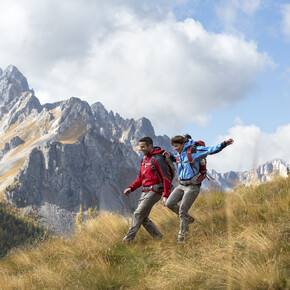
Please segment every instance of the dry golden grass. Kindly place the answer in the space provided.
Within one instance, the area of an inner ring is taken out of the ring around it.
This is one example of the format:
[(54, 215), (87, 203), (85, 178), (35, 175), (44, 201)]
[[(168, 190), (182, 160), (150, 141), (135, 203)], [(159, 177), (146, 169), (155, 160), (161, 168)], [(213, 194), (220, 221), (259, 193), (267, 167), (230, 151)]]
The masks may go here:
[(67, 129), (56, 141), (59, 142), (66, 144), (73, 144), (77, 142), (80, 137), (85, 135), (87, 127), (86, 123), (82, 122), (81, 119), (82, 118), (79, 118), (76, 123)]
[(15, 135), (15, 131), (17, 127), (19, 124), (20, 123), (16, 122), (15, 123), (11, 125), (9, 129), (5, 134), (1, 135), (0, 151), (1, 150), (2, 150), (4, 146), (5, 143), (10, 141)]
[(178, 217), (160, 204), (154, 207), (150, 216), (164, 234), (163, 240), (159, 241), (153, 240), (142, 227), (131, 245), (123, 245), (121, 241), (129, 226), (129, 221), (118, 214), (102, 213), (95, 219), (91, 220), (72, 236), (65, 239), (51, 237), (46, 241), (29, 248), (12, 250), (7, 257), (0, 260), (0, 289), (289, 289), (289, 206), (290, 200), (289, 179), (279, 178), (272, 182), (258, 186), (240, 187), (230, 194), (225, 194), (218, 192), (199, 196), (191, 211), (197, 220), (190, 226), (190, 233), (184, 244), (177, 245), (176, 241), (179, 224)]

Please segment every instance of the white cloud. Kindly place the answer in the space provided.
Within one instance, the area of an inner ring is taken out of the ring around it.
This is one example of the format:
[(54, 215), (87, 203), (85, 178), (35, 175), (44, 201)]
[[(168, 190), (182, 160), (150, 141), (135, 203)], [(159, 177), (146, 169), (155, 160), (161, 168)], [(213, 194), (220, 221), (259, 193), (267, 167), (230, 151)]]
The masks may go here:
[[(191, 18), (179, 23), (173, 16), (171, 10), (172, 5), (176, 5), (181, 1), (149, 1), (145, 3), (133, 1), (85, 1), (78, 0), (68, 1), (21, 1), (11, 0), (0, 13), (0, 33), (5, 32), (0, 44), (0, 57), (17, 66), (28, 78), (29, 82), (42, 102), (47, 102), (49, 97), (51, 102), (75, 96), (86, 100), (90, 103), (101, 101), (107, 108), (119, 113), (124, 117), (148, 117), (158, 129), (166, 132), (166, 128), (171, 127), (178, 130), (186, 124), (193, 123), (205, 125), (210, 118), (208, 114), (211, 110), (232, 104), (244, 98), (255, 86), (256, 73), (272, 63), (267, 55), (259, 52), (255, 43), (246, 41), (242, 38), (225, 34), (215, 34), (206, 31), (200, 23)], [(17, 6), (17, 18), (14, 14), (14, 8), (9, 5)], [(246, 8), (250, 11), (255, 8)]]
[(218, 172), (239, 171), (249, 170), (268, 161), (276, 158), (280, 158), (286, 161), (290, 161), (290, 124), (278, 127), (276, 131), (277, 132), (269, 133), (262, 132), (260, 128), (255, 125), (246, 125), (238, 124), (228, 130), (228, 135), (224, 136), (219, 136), (216, 144), (217, 144), (231, 137), (235, 140), (234, 144), (226, 148), (218, 154), (208, 157), (208, 166)]
[(241, 1), (237, 0), (222, 0), (215, 5), (217, 5), (216, 7), (217, 15), (221, 22), (228, 31), (235, 31), (236, 33), (236, 25), (238, 20), (241, 16), (241, 14), (245, 16), (253, 16), (257, 10), (258, 11), (261, 8), (262, 4), (265, 1), (261, 0), (245, 0)]
[(282, 6), (282, 13), (283, 17), (282, 24), (282, 28), (283, 32), (287, 38), (288, 39), (290, 40), (290, 4), (287, 4)]
[(245, 13), (250, 15), (255, 13), (261, 6), (262, 0), (246, 0), (242, 1), (239, 1), (241, 10)]

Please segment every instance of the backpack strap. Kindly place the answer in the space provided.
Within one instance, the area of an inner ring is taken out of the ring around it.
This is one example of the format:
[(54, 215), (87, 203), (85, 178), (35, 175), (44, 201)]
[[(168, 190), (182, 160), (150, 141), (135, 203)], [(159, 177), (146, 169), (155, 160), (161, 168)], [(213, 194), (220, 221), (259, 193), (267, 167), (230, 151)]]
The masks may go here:
[[(195, 153), (196, 153), (196, 147), (198, 146), (194, 145), (191, 145), (193, 146), (188, 147), (187, 151), (186, 151), (188, 162), (189, 163), (196, 168), (195, 165), (193, 158), (192, 160), (192, 155), (190, 154)], [(176, 158), (176, 165), (178, 168), (179, 155), (179, 153)], [(186, 160), (185, 163), (187, 163)]]
[(193, 145), (189, 147), (186, 152), (187, 153), (187, 157), (189, 162), (191, 166), (195, 168), (198, 173), (198, 169), (196, 165), (195, 164), (194, 160), (192, 158), (192, 153), (196, 153), (196, 148), (197, 146), (195, 145)]
[(194, 165), (194, 160), (192, 158), (191, 152), (192, 146), (190, 146), (187, 150), (186, 152), (187, 156), (187, 158), (190, 164), (193, 165)]
[[(193, 152), (194, 148), (193, 147), (195, 146), (191, 145), (193, 146), (188, 147), (187, 152), (186, 150), (187, 158), (188, 160), (191, 165), (194, 166), (195, 164), (193, 158), (192, 160), (192, 155), (191, 155)], [(196, 151), (196, 145), (195, 147), (195, 153)]]

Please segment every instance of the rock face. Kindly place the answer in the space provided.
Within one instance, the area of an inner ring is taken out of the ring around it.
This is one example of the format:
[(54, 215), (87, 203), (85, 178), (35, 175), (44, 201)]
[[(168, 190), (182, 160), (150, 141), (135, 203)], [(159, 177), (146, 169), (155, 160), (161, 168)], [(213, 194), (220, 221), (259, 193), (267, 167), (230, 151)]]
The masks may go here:
[(133, 119), (126, 119), (121, 118), (119, 114), (114, 115), (112, 111), (108, 112), (100, 102), (93, 104), (92, 107), (93, 113), (97, 122), (99, 126), (101, 135), (110, 140), (116, 140), (116, 139), (120, 142), (130, 146), (139, 154), (138, 149), (139, 139), (145, 136), (149, 136), (153, 138), (153, 143), (157, 145), (166, 150), (172, 151), (172, 147), (170, 144), (170, 139), (167, 135), (161, 136), (156, 136), (154, 130), (150, 121), (146, 118), (142, 118), (136, 121)]
[(136, 174), (136, 169), (129, 163), (138, 164), (136, 156), (127, 156), (126, 148), (123, 144), (112, 143), (108, 141), (101, 136), (97, 135), (86, 134), (86, 137), (81, 137), (77, 143), (71, 144), (63, 144), (59, 142), (47, 142), (43, 145), (32, 150), (29, 156), (26, 166), (23, 167), (19, 173), (17, 182), (18, 188), (6, 194), (6, 199), (10, 202), (15, 204), (19, 207), (24, 207), (27, 205), (33, 205), (40, 206), (45, 202), (57, 205), (66, 210), (77, 212), (81, 204), (85, 209), (96, 206), (100, 209), (105, 210), (117, 210), (126, 211), (128, 206), (122, 193), (122, 179), (128, 172), (128, 176)]
[(62, 102), (41, 105), (33, 91), (29, 89), (26, 79), (15, 66), (9, 66), (5, 71), (1, 70), (0, 79), (0, 190), (7, 201), (20, 208), (37, 210), (42, 224), (51, 226), (53, 232), (60, 234), (68, 233), (74, 224), (72, 212), (78, 212), (81, 204), (83, 210), (96, 207), (100, 210), (111, 210), (123, 212), (128, 212), (135, 208), (141, 191), (137, 191), (128, 197), (123, 195), (123, 190), (135, 180), (139, 172), (140, 160), (140, 153), (138, 149), (138, 141), (141, 137), (151, 135), (156, 145), (171, 149), (168, 136), (156, 136), (149, 120), (144, 117), (138, 120), (121, 118), (120, 115), (107, 111), (100, 102), (91, 106), (87, 103), (77, 98), (71, 98)]

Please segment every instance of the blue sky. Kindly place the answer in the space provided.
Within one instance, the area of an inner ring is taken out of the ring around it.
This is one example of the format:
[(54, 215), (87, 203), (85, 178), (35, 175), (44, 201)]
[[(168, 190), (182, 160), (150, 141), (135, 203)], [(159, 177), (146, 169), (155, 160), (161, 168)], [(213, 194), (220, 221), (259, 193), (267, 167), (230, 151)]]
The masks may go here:
[(242, 101), (223, 109), (214, 110), (211, 112), (212, 118), (205, 128), (207, 133), (203, 134), (204, 128), (199, 126), (186, 126), (183, 130), (184, 132), (194, 129), (193, 131), (202, 134), (213, 142), (216, 137), (214, 133), (225, 134), (228, 127), (235, 124), (238, 117), (247, 125), (254, 124), (260, 127), (265, 133), (274, 133), (279, 125), (286, 125), (289, 123), (290, 101), (290, 96), (289, 92), (290, 84), (290, 44), (289, 37), (283, 33), (283, 5), (290, 3), (289, 1), (252, 1), (260, 4), (255, 11), (249, 14), (237, 9), (235, 17), (231, 23), (219, 19), (217, 12), (218, 7), (223, 4), (235, 3), (237, 1), (201, 1), (196, 5), (197, 1), (188, 1), (186, 4), (176, 8), (175, 12), (180, 21), (185, 17), (192, 17), (201, 22), (208, 31), (212, 31), (216, 33), (231, 33), (242, 36), (248, 41), (254, 41), (257, 45), (259, 51), (267, 53), (276, 65), (267, 69), (256, 76), (256, 86)]
[[(257, 157), (251, 156), (248, 160), (244, 162), (234, 157), (228, 159), (237, 160), (236, 164), (240, 170), (246, 170), (247, 168), (254, 167), (261, 163), (274, 158), (282, 158), (288, 162), (290, 157), (288, 152), (290, 111), (290, 48), (289, 25), (289, 1), (251, 1), (257, 3), (256, 10), (248, 14), (238, 9), (238, 1), (209, 1), (199, 2), (195, 10), (196, 1), (189, 1), (183, 8), (177, 7), (176, 14), (181, 20), (189, 9), (184, 7), (194, 8), (187, 17), (192, 17), (201, 22), (206, 29), (215, 33), (230, 33), (241, 36), (248, 41), (252, 41), (256, 43), (258, 51), (266, 53), (272, 60), (274, 64), (261, 72), (257, 73), (255, 80), (255, 87), (240, 101), (226, 107), (213, 110), (209, 112), (211, 119), (204, 127), (193, 125), (189, 125), (182, 129), (183, 133), (188, 132), (194, 132), (195, 136), (200, 136), (211, 143), (217, 142), (217, 135), (229, 136), (229, 128), (237, 126), (242, 123), (244, 127), (255, 127), (260, 129), (260, 133), (264, 134), (260, 142), (266, 138), (272, 138), (274, 142), (265, 142), (265, 146), (273, 146), (273, 153), (263, 156), (263, 146), (259, 146), (259, 149), (255, 150), (253, 146), (249, 146), (250, 150), (256, 151), (260, 152)], [(217, 11), (221, 5), (233, 5), (232, 9), (235, 10), (235, 16), (230, 20), (220, 18)], [(282, 126), (286, 128), (287, 136), (277, 137), (277, 128)], [(288, 145), (281, 149), (277, 143), (284, 142)], [(223, 157), (218, 155), (217, 162), (223, 162)], [(288, 25), (286, 28), (286, 18), (288, 14)], [(232, 152), (240, 154), (242, 150)], [(223, 171), (220, 166), (213, 166), (218, 167)], [(248, 152), (247, 148), (243, 149)], [(248, 155), (245, 151), (244, 155)]]
[(41, 1), (25, 0), (0, 0), (0, 66), (3, 70), (10, 64), (16, 65), (24, 75), (42, 103), (59, 101), (75, 96), (92, 104), (100, 100), (108, 110), (119, 113), (124, 118), (137, 118), (146, 117), (151, 120), (157, 134), (172, 136), (182, 133), (190, 133), (194, 139), (202, 139), (210, 146), (232, 136), (236, 143), (210, 160), (210, 167), (220, 172), (247, 170), (277, 157), (290, 162), (290, 98), (289, 94), (290, 76), (290, 1), (252, 0), (149, 0), (145, 1), (129, 0), (86, 0)]

